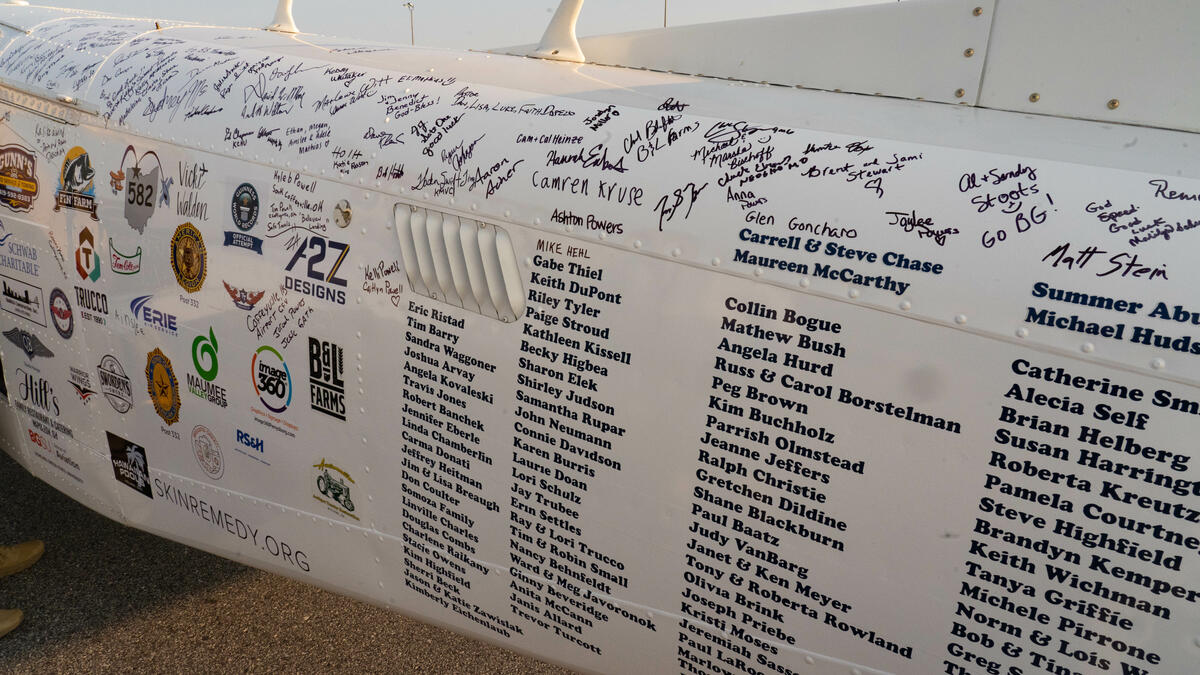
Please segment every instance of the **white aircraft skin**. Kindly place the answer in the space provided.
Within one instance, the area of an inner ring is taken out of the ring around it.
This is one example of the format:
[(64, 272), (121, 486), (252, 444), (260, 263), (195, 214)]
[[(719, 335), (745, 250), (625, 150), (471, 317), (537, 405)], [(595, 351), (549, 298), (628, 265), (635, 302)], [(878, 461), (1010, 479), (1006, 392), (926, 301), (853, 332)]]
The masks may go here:
[(503, 55), (400, 47), (252, 29), (199, 26), (44, 8), (0, 7), (0, 352), (9, 405), (0, 406), (4, 448), (36, 476), (95, 510), (134, 527), (395, 610), (588, 672), (901, 673), (1185, 673), (1197, 610), (1196, 477), (1190, 454), (1200, 406), (1200, 280), (1189, 243), (1200, 220), (1200, 175), (1193, 132)]

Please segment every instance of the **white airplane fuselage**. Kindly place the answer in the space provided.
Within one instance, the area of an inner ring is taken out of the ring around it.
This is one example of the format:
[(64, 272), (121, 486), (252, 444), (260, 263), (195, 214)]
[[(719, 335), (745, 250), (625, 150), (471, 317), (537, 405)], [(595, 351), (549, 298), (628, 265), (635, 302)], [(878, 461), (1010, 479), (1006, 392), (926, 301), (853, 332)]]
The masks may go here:
[(1190, 455), (1200, 412), (1200, 276), (1189, 252), (1200, 222), (1200, 177), (1195, 132), (505, 55), (377, 45), (310, 35), (174, 24), (41, 8), (1, 8), (0, 13), (0, 353), (9, 405), (0, 406), (4, 448), (34, 474), (89, 507), (134, 527), (408, 613), (579, 670), (600, 672), (895, 673), (1185, 672), (1192, 661), (1179, 638), (1196, 619), (1197, 479)]

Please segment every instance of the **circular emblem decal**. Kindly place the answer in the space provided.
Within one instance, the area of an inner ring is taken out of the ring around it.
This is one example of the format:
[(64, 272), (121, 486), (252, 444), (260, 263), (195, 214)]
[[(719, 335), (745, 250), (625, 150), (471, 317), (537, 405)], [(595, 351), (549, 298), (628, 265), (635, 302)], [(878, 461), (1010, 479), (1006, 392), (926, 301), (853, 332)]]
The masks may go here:
[(206, 248), (200, 231), (190, 223), (184, 223), (177, 228), (171, 240), (171, 265), (179, 285), (190, 293), (200, 290), (206, 278), (207, 267)]
[(235, 224), (241, 231), (249, 231), (256, 223), (259, 210), (259, 199), (255, 189), (250, 183), (243, 183), (234, 191), (232, 202), (232, 217)]
[(131, 383), (119, 361), (113, 355), (106, 355), (101, 359), (98, 370), (101, 391), (114, 409), (119, 413), (123, 414), (129, 411), (133, 404)]
[(213, 479), (219, 479), (223, 474), (225, 466), (220, 448), (215, 436), (206, 426), (198, 425), (192, 430), (192, 445), (195, 457), (201, 468)]
[(65, 293), (60, 289), (54, 288), (50, 296), (49, 307), (51, 316), (56, 330), (63, 339), (69, 339), (73, 333), (74, 320), (73, 311)]
[(292, 386), (289, 370), (280, 353), (271, 346), (260, 346), (252, 358), (251, 372), (253, 387), (261, 402), (272, 412), (281, 413), (291, 404)]
[(148, 393), (158, 415), (169, 425), (178, 421), (181, 405), (181, 401), (178, 382), (169, 359), (158, 347), (157, 348), (147, 354), (146, 376)]

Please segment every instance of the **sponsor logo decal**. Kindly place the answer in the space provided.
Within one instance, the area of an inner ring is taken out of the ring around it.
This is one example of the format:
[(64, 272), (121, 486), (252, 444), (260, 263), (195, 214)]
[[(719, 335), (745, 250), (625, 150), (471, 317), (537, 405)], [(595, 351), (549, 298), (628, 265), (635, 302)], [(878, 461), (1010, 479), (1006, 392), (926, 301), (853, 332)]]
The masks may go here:
[[(346, 280), (338, 275), (350, 249), (349, 245), (314, 234), (300, 238), (297, 242), (295, 252), (284, 270), (293, 274), (285, 275), (285, 288), (341, 305), (345, 305), (345, 294)], [(305, 276), (293, 276), (301, 273)]]
[(192, 445), (194, 454), (198, 463), (208, 476), (214, 479), (220, 479), (224, 472), (225, 466), (219, 444), (214, 434), (206, 426), (198, 425), (192, 430)]
[(51, 292), (49, 307), (52, 321), (57, 332), (64, 340), (70, 339), (73, 334), (74, 322), (74, 313), (66, 295), (61, 289), (55, 288)]
[(289, 369), (281, 354), (271, 346), (264, 345), (259, 347), (252, 358), (251, 371), (254, 390), (265, 407), (272, 412), (281, 413), (290, 406), (292, 395), (292, 382)]
[(195, 337), (192, 346), (192, 359), (197, 372), (205, 381), (212, 382), (219, 372), (219, 364), (217, 360), (217, 354), (219, 347), (213, 330), (210, 326), (208, 338), (202, 335)]
[(162, 312), (150, 306), (151, 294), (133, 298), (130, 305), (131, 311), (135, 317), (151, 327), (163, 333), (173, 336), (177, 334), (177, 326), (178, 320), (175, 315)]
[(226, 231), (224, 234), (224, 246), (231, 247), (242, 248), (261, 255), (263, 241), (258, 238), (238, 232)]
[(91, 289), (75, 286), (76, 301), (81, 317), (100, 325), (107, 325), (108, 305), (106, 294)]
[(61, 411), (57, 397), (49, 381), (35, 374), (18, 367), (16, 372), (21, 381), (18, 388), (19, 399), (17, 403), (18, 407), (35, 419), (35, 424), (39, 422), (45, 426), (44, 431), (57, 440), (60, 431), (69, 436), (73, 435), (71, 430), (63, 425), (48, 419), (49, 416), (57, 418)]
[(320, 462), (313, 466), (315, 473), (315, 491), (312, 497), (340, 516), (360, 520), (353, 513), (355, 507), (351, 498), (351, 486), (355, 485), (353, 478), (347, 473), (333, 464), (327, 463), (323, 457)]
[(234, 449), (240, 453), (269, 466), (271, 464), (262, 458), (265, 450), (265, 443), (262, 439), (240, 429), (236, 430), (236, 444)]
[(248, 311), (253, 309), (256, 304), (260, 301), (265, 294), (265, 291), (248, 291), (230, 286), (228, 283), (223, 281), (224, 286), (237, 308)]
[(101, 360), (97, 369), (101, 393), (102, 393), (116, 412), (123, 414), (129, 411), (133, 406), (131, 381), (120, 362), (113, 355), (105, 355)]
[(39, 193), (39, 185), (36, 175), (36, 160), (34, 152), (19, 145), (12, 144), (0, 146), (0, 202), (15, 212), (30, 212)]
[(89, 372), (70, 366), (68, 380), (71, 385), (82, 402), (87, 404), (96, 393), (91, 387), (90, 377)]
[(179, 418), (181, 403), (178, 381), (174, 373), (170, 360), (158, 347), (147, 354), (147, 363), (145, 372), (147, 381), (147, 390), (156, 412), (168, 425), (174, 424)]
[[(110, 172), (112, 195), (125, 193), (124, 204), (124, 216), (128, 224), (139, 234), (143, 234), (155, 210), (155, 191), (164, 172), (157, 154), (151, 150), (139, 155), (131, 144), (125, 149), (118, 172)], [(161, 190), (160, 201), (165, 205), (169, 205), (169, 181)]]
[(75, 252), (76, 270), (80, 278), (94, 282), (99, 279), (101, 272), (100, 257), (96, 249), (94, 235), (90, 226), (86, 225), (80, 229), (78, 237), (78, 244)]
[(115, 476), (117, 481), (123, 484), (153, 500), (148, 470), (148, 465), (145, 448), (110, 432), (106, 432)]
[(38, 252), (36, 247), (30, 246), (13, 238), (14, 233), (8, 231), (2, 222), (0, 222), (0, 267), (4, 267), (20, 273), (35, 277), (39, 275)]
[(0, 309), (41, 326), (46, 326), (45, 305), (41, 288), (26, 283), (4, 275), (0, 275)]
[(310, 404), (312, 409), (340, 420), (346, 420), (343, 348), (333, 343), (309, 337), (310, 397)]
[(127, 255), (122, 253), (117, 250), (111, 237), (109, 238), (110, 268), (114, 273), (122, 275), (132, 275), (140, 272), (141, 264), (142, 248), (138, 246), (136, 252), (132, 255)]
[(234, 191), (232, 202), (232, 215), (236, 226), (242, 231), (249, 231), (256, 224), (259, 207), (259, 200), (257, 192), (251, 184), (243, 183)]
[[(101, 260), (95, 245), (95, 237), (91, 227), (84, 225), (78, 236), (78, 244), (75, 252), (76, 270), (81, 279), (97, 282), (101, 274)], [(81, 317), (100, 325), (106, 325), (108, 312), (107, 296), (99, 291), (75, 285), (76, 301)], [(52, 295), (51, 310), (54, 305)]]
[(80, 466), (63, 447), (55, 443), (57, 436), (53, 436), (42, 430), (42, 426), (35, 421), (33, 426), (26, 428), (30, 442), (36, 448), (34, 456), (47, 462), (64, 473), (71, 478), (80, 483), (84, 482), (80, 474)]
[(3, 333), (8, 340), (22, 349), (28, 360), (32, 361), (37, 356), (53, 358), (54, 354), (49, 348), (44, 345), (36, 335), (20, 328), (13, 328)]
[(234, 223), (240, 232), (228, 231), (224, 232), (224, 245), (242, 248), (262, 255), (262, 239), (247, 234), (256, 224), (259, 212), (259, 197), (254, 187), (248, 183), (242, 183), (234, 192), (231, 205), (231, 212)]
[(223, 387), (213, 384), (219, 369), (219, 364), (217, 359), (219, 346), (213, 330), (211, 326), (207, 336), (199, 335), (193, 340), (191, 353), (193, 364), (197, 374), (187, 373), (188, 390), (194, 395), (208, 402), (223, 408), (228, 406), (226, 391)]
[(190, 293), (200, 290), (206, 277), (207, 265), (206, 248), (200, 231), (189, 222), (181, 225), (176, 229), (171, 241), (171, 267), (180, 286)]
[(19, 368), (15, 371), (19, 378), (18, 398), (13, 402), (17, 409), (29, 416), (29, 425), (26, 429), (29, 440), (35, 449), (34, 455), (40, 459), (47, 462), (76, 481), (83, 482), (80, 472), (80, 466), (60, 442), (64, 437), (73, 439), (73, 430), (57, 418), (61, 411), (58, 399), (49, 381)]
[(67, 151), (60, 172), (58, 188), (55, 197), (55, 211), (59, 211), (64, 207), (88, 213), (93, 220), (97, 220), (95, 196), (95, 171), (91, 165), (89, 156), (86, 150), (78, 145)]

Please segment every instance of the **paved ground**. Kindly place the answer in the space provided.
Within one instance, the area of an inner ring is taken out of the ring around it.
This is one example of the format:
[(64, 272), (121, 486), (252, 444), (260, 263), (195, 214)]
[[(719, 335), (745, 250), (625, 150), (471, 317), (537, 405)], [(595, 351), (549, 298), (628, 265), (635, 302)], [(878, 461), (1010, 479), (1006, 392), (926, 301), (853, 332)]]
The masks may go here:
[(46, 541), (47, 553), (32, 569), (0, 580), (0, 607), (16, 607), (26, 611), (26, 623), (0, 641), (0, 671), (8, 673), (89, 672), (217, 672), (560, 673), (570, 672), (360, 602), (226, 560), (116, 524), (67, 498), (32, 476), (0, 450), (0, 544), (40, 538)]

